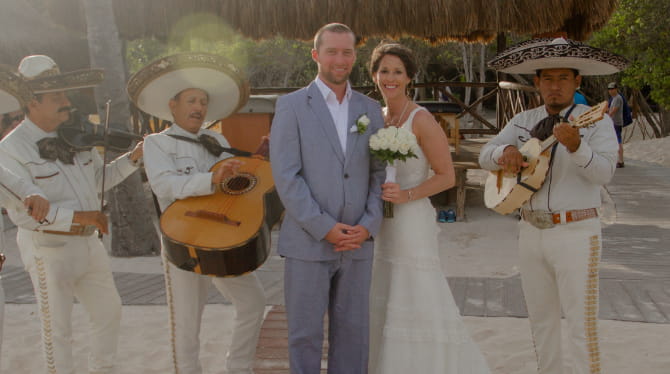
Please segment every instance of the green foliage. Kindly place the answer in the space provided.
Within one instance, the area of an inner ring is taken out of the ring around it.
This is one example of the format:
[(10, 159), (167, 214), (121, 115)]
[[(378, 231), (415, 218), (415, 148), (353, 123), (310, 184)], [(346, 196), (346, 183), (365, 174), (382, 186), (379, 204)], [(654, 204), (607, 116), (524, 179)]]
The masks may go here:
[[(307, 85), (317, 75), (317, 66), (311, 58), (312, 41), (302, 41), (286, 39), (280, 36), (257, 41), (246, 38), (232, 30), (215, 17), (203, 14), (186, 17), (175, 26), (168, 41), (164, 43), (153, 39), (143, 39), (126, 42), (126, 60), (131, 74), (155, 59), (175, 53), (199, 51), (221, 55), (228, 58), (245, 71), (252, 87), (299, 87)], [(463, 80), (462, 53), (458, 43), (445, 43), (434, 45), (420, 39), (405, 37), (398, 41), (414, 50), (419, 68), (418, 81), (422, 82), (442, 80), (451, 81)], [(354, 86), (374, 86), (368, 68), (371, 52), (380, 42), (381, 38), (370, 38), (357, 48), (357, 59), (349, 79)]]
[(622, 73), (622, 83), (627, 86), (639, 89), (646, 85), (652, 87), (651, 98), (665, 108), (670, 108), (670, 22), (668, 16), (670, 12), (670, 1), (664, 0), (621, 0), (619, 7), (605, 27), (593, 35), (590, 43), (597, 46), (613, 51), (626, 57), (631, 61), (631, 66)]

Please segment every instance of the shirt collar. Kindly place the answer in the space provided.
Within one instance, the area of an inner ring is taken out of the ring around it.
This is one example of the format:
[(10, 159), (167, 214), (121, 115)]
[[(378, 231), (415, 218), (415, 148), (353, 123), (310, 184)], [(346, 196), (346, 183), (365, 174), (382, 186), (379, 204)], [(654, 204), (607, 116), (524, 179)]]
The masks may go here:
[[(321, 80), (319, 76), (316, 76), (315, 82), (321, 93), (325, 101), (328, 102), (329, 95), (333, 95), (334, 98), (336, 98), (335, 94), (330, 87), (329, 87)], [(347, 81), (347, 83), (344, 100), (349, 101), (352, 94), (351, 84)]]
[(57, 137), (58, 135), (57, 131), (47, 132), (42, 129), (33, 122), (26, 116), (23, 122), (19, 126), (23, 128), (25, 132), (28, 136), (30, 140), (36, 142), (44, 138), (51, 137)]
[(201, 127), (196, 134), (194, 134), (186, 130), (185, 130), (177, 124), (173, 122), (169, 129), (167, 130), (172, 134), (191, 138), (196, 139), (201, 135), (203, 128)]
[[(566, 113), (573, 107), (574, 103), (571, 103), (571, 104), (561, 110), (558, 114), (561, 118), (562, 119), (564, 118)], [(548, 117), (550, 115), (546, 109), (546, 106), (543, 106), (545, 115), (545, 117)]]

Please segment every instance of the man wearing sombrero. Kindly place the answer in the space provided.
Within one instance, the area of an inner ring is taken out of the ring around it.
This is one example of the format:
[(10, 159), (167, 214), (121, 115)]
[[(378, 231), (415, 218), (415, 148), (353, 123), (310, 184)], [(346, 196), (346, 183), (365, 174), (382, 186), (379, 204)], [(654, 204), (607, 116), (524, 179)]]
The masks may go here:
[[(12, 207), (16, 209), (24, 209), (38, 222), (44, 220), (49, 212), (49, 202), (40, 194), (40, 190), (33, 185), (24, 181), (0, 165), (0, 210), (4, 207)], [(6, 113), (3, 116), (2, 131), (0, 131), (0, 140), (10, 131), (4, 132), (15, 125), (13, 118), (22, 113), (21, 109), (22, 103), (30, 94), (24, 81), (8, 67), (0, 66), (0, 112)], [(5, 248), (4, 233), (4, 218), (0, 215), (0, 272), (6, 257), (2, 253)], [(1, 349), (4, 314), (4, 291), (0, 281), (0, 347)]]
[(515, 174), (526, 164), (518, 149), (532, 137), (543, 140), (552, 135), (559, 141), (552, 150), (550, 165), (544, 184), (522, 207), (519, 236), (520, 273), (538, 362), (538, 372), (544, 374), (565, 373), (561, 347), (561, 315), (566, 317), (568, 332), (568, 350), (572, 358), (569, 374), (600, 373), (600, 359), (597, 324), (598, 312), (598, 269), (601, 253), (601, 231), (598, 209), (601, 205), (600, 188), (613, 177), (617, 155), (617, 142), (611, 119), (607, 116), (590, 127), (578, 129), (564, 123), (587, 111), (589, 106), (573, 104), (574, 93), (580, 84), (583, 75), (608, 75), (625, 68), (626, 60), (609, 52), (561, 38), (532, 40), (510, 48), (494, 58), (488, 65), (502, 72), (535, 75), (534, 82), (544, 102), (543, 106), (520, 113), (511, 119), (499, 134), (483, 147), (479, 157), (480, 166), (489, 170), (500, 170)]
[[(235, 112), (246, 103), (249, 93), (248, 82), (234, 65), (220, 56), (201, 53), (190, 53), (164, 57), (144, 67), (131, 78), (128, 84), (128, 92), (131, 99), (141, 110), (158, 118), (172, 121), (172, 125), (160, 133), (147, 136), (145, 148), (145, 168), (149, 182), (163, 212), (174, 200), (213, 194), (217, 185), (236, 172), (240, 165), (238, 160), (228, 160), (214, 172), (209, 171), (214, 164), (233, 155), (213, 148), (228, 147), (228, 142), (221, 134), (202, 128), (203, 123), (224, 118)], [(264, 291), (254, 272), (234, 277), (212, 277), (181, 269), (171, 262), (163, 249), (164, 266), (174, 374), (202, 374), (199, 356), (199, 337), (203, 310), (207, 299), (209, 286), (213, 283), (218, 290), (233, 303), (236, 312), (232, 336), (224, 370), (226, 374), (252, 374), (252, 366), (265, 307)]]
[(23, 58), (19, 66), (19, 74), (27, 83), (32, 93), (24, 108), (27, 117), (0, 144), (0, 163), (22, 178), (32, 183), (50, 202), (54, 213), (48, 215), (46, 220), (35, 222), (24, 210), (10, 209), (9, 216), (18, 227), (17, 241), (23, 262), (30, 275), (37, 299), (42, 325), (42, 337), (47, 373), (74, 374), (71, 319), (72, 307), (74, 297), (86, 308), (90, 318), (89, 373), (111, 373), (114, 366), (121, 312), (121, 301), (113, 280), (106, 251), (100, 239), (93, 233), (97, 230), (108, 234), (107, 218), (100, 210), (100, 188), (103, 168), (106, 168), (107, 188), (111, 188), (136, 170), (142, 153), (141, 144), (106, 167), (96, 149), (75, 151), (56, 135), (58, 127), (70, 117), (71, 105), (65, 91), (94, 86), (103, 79), (102, 70), (88, 70), (63, 73), (49, 56), (34, 55)]

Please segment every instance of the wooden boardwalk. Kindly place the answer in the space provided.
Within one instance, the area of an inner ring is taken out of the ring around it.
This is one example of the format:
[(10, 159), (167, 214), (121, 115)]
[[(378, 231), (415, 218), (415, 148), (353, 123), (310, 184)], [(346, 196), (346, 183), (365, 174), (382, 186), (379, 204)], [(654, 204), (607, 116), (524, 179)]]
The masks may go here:
[[(603, 252), (600, 276), (600, 319), (657, 323), (670, 323), (670, 249), (667, 243), (670, 243), (670, 176), (665, 168), (641, 163), (627, 162), (627, 167), (618, 169), (613, 181), (606, 187), (616, 207), (616, 216), (613, 223), (603, 229)], [(519, 276), (507, 278), (488, 278), (452, 277), (448, 278), (454, 297), (463, 315), (493, 317), (527, 317)], [(163, 276), (159, 274), (116, 272), (114, 276), (124, 305), (156, 305), (165, 304)], [(7, 303), (34, 303), (35, 299), (29, 277), (21, 266), (7, 266), (1, 274)], [(274, 254), (257, 272), (265, 288), (269, 305), (283, 305), (283, 260)], [(213, 303), (227, 303), (225, 299), (212, 286), (208, 302)]]

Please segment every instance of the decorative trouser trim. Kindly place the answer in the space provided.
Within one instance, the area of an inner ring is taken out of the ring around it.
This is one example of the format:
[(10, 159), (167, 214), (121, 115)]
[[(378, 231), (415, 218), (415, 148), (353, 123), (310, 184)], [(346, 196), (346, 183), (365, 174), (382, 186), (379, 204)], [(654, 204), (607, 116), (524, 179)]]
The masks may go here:
[(51, 322), (51, 315), (49, 305), (49, 301), (45, 267), (42, 259), (38, 257), (35, 257), (35, 262), (37, 271), (39, 288), (37, 292), (39, 299), (39, 304), (42, 327), (42, 335), (43, 347), (47, 371), (50, 374), (57, 374), (55, 363), (53, 337)]
[(598, 298), (599, 286), (599, 274), (600, 242), (598, 236), (592, 236), (590, 239), (590, 253), (588, 269), (588, 275), (586, 287), (585, 306), (585, 327), (587, 347), (590, 363), (590, 374), (598, 374), (601, 372), (600, 363), (600, 358), (598, 334), (598, 310), (599, 302)]
[(166, 298), (168, 309), (168, 314), (170, 334), (172, 357), (174, 368), (174, 373), (179, 374), (179, 369), (177, 364), (176, 341), (176, 330), (173, 299), (172, 288), (171, 283), (170, 270), (167, 258), (163, 254), (162, 262), (163, 262), (165, 282), (166, 287)]

